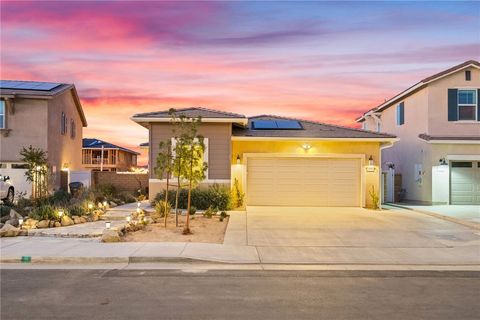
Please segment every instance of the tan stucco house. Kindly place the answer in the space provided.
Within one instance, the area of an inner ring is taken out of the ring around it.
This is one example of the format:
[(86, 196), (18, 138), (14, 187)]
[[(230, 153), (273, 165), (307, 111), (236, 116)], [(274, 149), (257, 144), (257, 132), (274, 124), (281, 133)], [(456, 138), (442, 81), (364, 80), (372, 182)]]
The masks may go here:
[(52, 187), (58, 189), (61, 185), (65, 186), (68, 182), (70, 170), (82, 170), (82, 160), (81, 156), (83, 127), (88, 125), (76, 90), (73, 84), (41, 82), (0, 80), (0, 169), (3, 174), (10, 176), (18, 191), (24, 191), (28, 193), (32, 190), (21, 190), (25, 183), (24, 170), (19, 152), (24, 147), (32, 146), (47, 151), (52, 177)]
[[(370, 132), (311, 121), (265, 115), (247, 118), (243, 115), (202, 108), (177, 109), (177, 114), (192, 118), (201, 117), (202, 121), (198, 132), (205, 137), (206, 148), (204, 158), (208, 165), (207, 179), (202, 183), (203, 186), (215, 183), (231, 186), (236, 179), (245, 194), (247, 206), (341, 206), (364, 207), (372, 204), (368, 191), (373, 187), (375, 191), (379, 192), (380, 176), (378, 165), (381, 161), (381, 149), (389, 147), (396, 141), (395, 135)], [(165, 179), (158, 179), (151, 170), (157, 156), (159, 143), (172, 138), (172, 124), (168, 111), (135, 114), (131, 119), (149, 130), (149, 195), (151, 199), (165, 187)]]
[(139, 153), (129, 149), (95, 138), (83, 138), (82, 159), (82, 163), (84, 167), (92, 170), (93, 171), (130, 171), (132, 168), (137, 166), (137, 158)]
[(382, 152), (382, 166), (385, 171), (389, 167), (394, 167), (395, 172), (402, 175), (402, 187), (406, 190), (405, 199), (431, 204), (480, 204), (480, 107), (479, 103), (480, 89), (480, 62), (471, 60), (424, 79), (378, 106), (370, 110), (357, 119), (364, 129), (397, 136), (401, 140), (392, 147)]

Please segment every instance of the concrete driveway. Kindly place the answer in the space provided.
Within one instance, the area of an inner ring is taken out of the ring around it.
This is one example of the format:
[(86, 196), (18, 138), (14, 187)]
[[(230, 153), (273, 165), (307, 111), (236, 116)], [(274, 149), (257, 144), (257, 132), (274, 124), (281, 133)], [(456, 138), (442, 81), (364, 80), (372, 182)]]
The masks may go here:
[(418, 213), (400, 209), (376, 211), (359, 208), (314, 208), (258, 207), (248, 207), (247, 212), (247, 244), (255, 246), (282, 247), (344, 247), (395, 248), (441, 248), (468, 245), (480, 242), (480, 236), (475, 231), (460, 225)]

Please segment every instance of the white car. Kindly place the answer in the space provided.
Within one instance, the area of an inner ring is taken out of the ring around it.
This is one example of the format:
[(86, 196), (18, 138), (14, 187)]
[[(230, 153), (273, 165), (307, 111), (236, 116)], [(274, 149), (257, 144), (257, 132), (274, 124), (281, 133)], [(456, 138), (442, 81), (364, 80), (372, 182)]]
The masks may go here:
[(4, 201), (13, 202), (14, 198), (14, 188), (13, 184), (12, 184), (9, 176), (4, 176), (0, 175), (0, 199)]

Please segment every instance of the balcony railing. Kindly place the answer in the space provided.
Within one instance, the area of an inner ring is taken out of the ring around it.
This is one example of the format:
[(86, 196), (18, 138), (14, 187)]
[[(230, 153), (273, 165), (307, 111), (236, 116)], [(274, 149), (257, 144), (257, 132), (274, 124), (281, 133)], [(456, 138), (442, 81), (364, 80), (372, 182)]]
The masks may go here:
[[(102, 164), (102, 159), (100, 158), (92, 158), (84, 157), (82, 161), (82, 164), (93, 165), (98, 165)], [(109, 161), (109, 159), (108, 158), (104, 158), (103, 161), (103, 165), (115, 165), (116, 163), (116, 161), (115, 160)]]

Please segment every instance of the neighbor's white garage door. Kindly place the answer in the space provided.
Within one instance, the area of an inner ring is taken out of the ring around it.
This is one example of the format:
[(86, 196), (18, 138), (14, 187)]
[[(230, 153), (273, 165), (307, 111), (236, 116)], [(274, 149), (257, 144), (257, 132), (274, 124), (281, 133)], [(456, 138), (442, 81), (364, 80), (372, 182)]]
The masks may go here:
[(463, 162), (459, 161), (460, 162), (452, 162), (451, 169), (451, 204), (464, 205), (476, 205), (480, 204), (480, 162), (475, 162), (467, 161)]
[(361, 206), (361, 188), (360, 159), (326, 158), (249, 158), (247, 163), (247, 205), (254, 206), (254, 205), (263, 206), (269, 205), (276, 206)]

